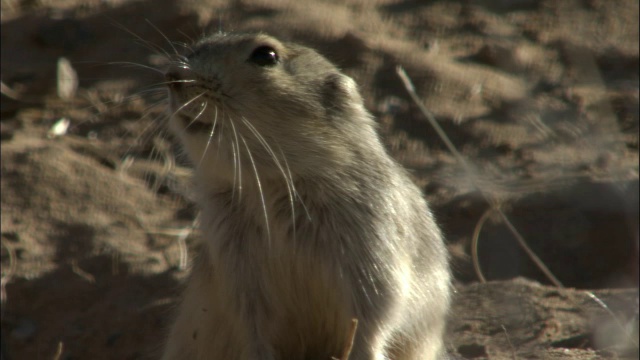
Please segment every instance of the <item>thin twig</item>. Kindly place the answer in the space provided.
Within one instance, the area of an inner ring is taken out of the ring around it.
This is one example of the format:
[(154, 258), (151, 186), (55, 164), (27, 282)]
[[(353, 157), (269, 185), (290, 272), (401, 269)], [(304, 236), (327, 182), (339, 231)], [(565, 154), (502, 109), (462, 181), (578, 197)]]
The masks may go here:
[(516, 352), (514, 347), (511, 341), (506, 328), (504, 325), (501, 325), (502, 328), (506, 337), (508, 344), (511, 350), (513, 360), (517, 360)]
[(498, 209), (497, 210), (498, 214), (500, 215), (503, 221), (515, 237), (521, 247), (527, 254), (530, 258), (547, 277), (556, 287), (563, 288), (563, 284), (556, 278), (548, 268), (542, 261), (533, 251), (527, 244), (525, 239), (515, 227), (508, 219), (504, 213)]
[(562, 284), (552, 273), (527, 244), (523, 238), (503, 212), (497, 206), (496, 201), (489, 196), (477, 183), (477, 175), (473, 168), (456, 148), (444, 131), (437, 122), (435, 118), (422, 103), (411, 81), (403, 68), (398, 66), (396, 71), (403, 83), (407, 91), (413, 100), (420, 109), (431, 125), (436, 131), (449, 150), (463, 167), (473, 185), (479, 192), (490, 207), (499, 214), (504, 222), (512, 233), (516, 238), (519, 244), (533, 261), (554, 285), (561, 288), (564, 287)]
[(56, 352), (54, 355), (53, 360), (58, 360), (60, 359), (63, 352), (64, 348), (63, 342), (59, 342), (57, 347)]
[(21, 100), (21, 98), (20, 94), (7, 85), (2, 81), (0, 81), (0, 93), (14, 100)]
[[(467, 173), (473, 185), (479, 192), (491, 208), (479, 221), (479, 225), (474, 232), (474, 246), (471, 248), (477, 258), (477, 243), (480, 230), (486, 219), (485, 218), (490, 211), (496, 211), (500, 216), (502, 220), (515, 237), (521, 247), (536, 265), (555, 286), (559, 288), (564, 288), (564, 286), (552, 273), (535, 253), (531, 249), (527, 244), (524, 238), (498, 206), (495, 200), (488, 196), (476, 182), (477, 177), (472, 167), (455, 147), (446, 134), (439, 125), (434, 117), (422, 103), (415, 90), (414, 86), (403, 68), (398, 66), (396, 71), (403, 83), (407, 91), (415, 103), (420, 109), (431, 125), (436, 131), (449, 150), (463, 167)], [(612, 317), (623, 331), (628, 339), (638, 347), (638, 342), (624, 326), (604, 302), (591, 292), (587, 291), (586, 294)], [(480, 270), (478, 263), (476, 271), (481, 281), (486, 281)]]
[(358, 321), (355, 317), (351, 321), (351, 326), (348, 335), (348, 340), (343, 350), (341, 357), (337, 359), (334, 356), (332, 359), (336, 360), (348, 360), (353, 347), (354, 342), (356, 333), (357, 331)]
[(79, 276), (88, 282), (94, 285), (96, 281), (94, 276), (80, 268), (78, 264), (77, 259), (72, 259), (70, 262), (72, 272)]
[(486, 279), (483, 274), (481, 269), (480, 264), (478, 253), (478, 249), (479, 237), (482, 227), (493, 211), (493, 208), (488, 208), (484, 213), (480, 219), (476, 224), (473, 235), (471, 241), (471, 250), (472, 262), (476, 275), (481, 283), (486, 283)]

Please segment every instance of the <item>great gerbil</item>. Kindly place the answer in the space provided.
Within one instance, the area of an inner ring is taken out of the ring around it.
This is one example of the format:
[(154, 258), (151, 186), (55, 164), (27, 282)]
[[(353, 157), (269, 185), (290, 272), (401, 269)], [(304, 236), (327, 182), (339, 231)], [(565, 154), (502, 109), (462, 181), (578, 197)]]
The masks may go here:
[(196, 259), (165, 348), (163, 359), (311, 359), (326, 360), (340, 356), (350, 340), (351, 319), (359, 320), (350, 359), (437, 359), (443, 352), (443, 332), (450, 299), (450, 275), (447, 252), (440, 232), (421, 193), (402, 168), (387, 153), (376, 132), (376, 124), (365, 108), (355, 82), (314, 50), (262, 34), (219, 34), (207, 37), (193, 45), (188, 54), (176, 58), (166, 71), (171, 112), (169, 123), (195, 167), (203, 249)]

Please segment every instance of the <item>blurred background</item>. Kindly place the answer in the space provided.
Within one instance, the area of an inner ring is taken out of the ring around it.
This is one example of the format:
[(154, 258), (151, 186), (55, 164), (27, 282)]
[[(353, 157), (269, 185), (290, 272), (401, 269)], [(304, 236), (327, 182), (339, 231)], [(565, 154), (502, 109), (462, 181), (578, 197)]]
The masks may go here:
[[(563, 1), (508, 0), (482, 1), (268, 1), (2, 0), (1, 4), (2, 288), (2, 337), (3, 359), (151, 359), (161, 348), (166, 326), (193, 253), (197, 253), (197, 231), (191, 228), (197, 215), (189, 190), (189, 170), (163, 126), (165, 108), (162, 70), (169, 56), (210, 32), (263, 32), (314, 47), (358, 82), (368, 108), (378, 120), (381, 137), (392, 155), (408, 169), (425, 194), (445, 234), (458, 290), (446, 339), (450, 352), (466, 358), (638, 358), (638, 166), (639, 70), (638, 1), (567, 0)], [(395, 70), (402, 65), (421, 99), (468, 166), (449, 149), (408, 94)], [(523, 240), (553, 276), (545, 274), (521, 245)]]

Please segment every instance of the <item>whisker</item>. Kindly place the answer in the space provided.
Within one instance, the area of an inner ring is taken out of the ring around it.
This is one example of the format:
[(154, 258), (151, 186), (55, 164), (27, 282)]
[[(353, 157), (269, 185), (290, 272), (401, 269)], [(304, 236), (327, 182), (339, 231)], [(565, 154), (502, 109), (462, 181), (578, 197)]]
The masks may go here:
[[(138, 144), (145, 143), (144, 137), (148, 135), (150, 137), (155, 133), (153, 132), (159, 133), (163, 128), (160, 121), (153, 120), (143, 128), (139, 135), (135, 137), (134, 143), (130, 145), (124, 152), (126, 154), (131, 153), (132, 148)], [(145, 107), (144, 111), (137, 121), (138, 122), (142, 121), (148, 117), (154, 114), (152, 110), (157, 107), (162, 106), (166, 106), (166, 99), (162, 99), (164, 100), (157, 101)], [(123, 135), (125, 137), (130, 134), (134, 134), (132, 129), (127, 129)], [(151, 132), (147, 130), (155, 125), (155, 130)], [(137, 95), (133, 95), (128, 97), (130, 99)], [(167, 117), (162, 116), (163, 119)]]
[[(215, 129), (215, 121), (212, 126), (210, 134), (200, 159), (197, 165), (198, 170), (201, 166), (208, 151), (209, 147), (211, 143), (211, 139), (213, 136)], [(206, 101), (203, 108), (196, 117), (194, 117), (193, 121), (188, 125), (190, 125), (196, 121), (204, 112), (208, 104)]]
[(289, 199), (292, 215), (292, 221), (293, 225), (294, 237), (295, 238), (296, 225), (295, 216), (295, 201), (293, 193), (295, 192), (295, 188), (293, 184), (293, 180), (287, 176), (278, 158), (271, 147), (263, 136), (259, 132), (246, 118), (242, 117), (242, 121), (245, 126), (253, 133), (270, 156), (281, 173), (285, 182)]
[(196, 100), (206, 94), (206, 92), (202, 92), (193, 98), (182, 105), (175, 111), (169, 116), (171, 117), (175, 116), (178, 112), (182, 111), (184, 108), (188, 106)]
[[(218, 143), (217, 148), (220, 149), (221, 147), (221, 136), (224, 130), (222, 126), (221, 127), (218, 132), (218, 140), (217, 138)], [(216, 127), (218, 119), (218, 108), (217, 106), (213, 109), (215, 110), (214, 119), (214, 128)], [(218, 161), (220, 153), (220, 151), (219, 150), (216, 154), (216, 161)], [(222, 123), (224, 120), (224, 118), (222, 118), (221, 121)]]
[(240, 134), (240, 139), (241, 139), (246, 149), (247, 154), (249, 158), (255, 175), (256, 181), (260, 195), (260, 198), (262, 205), (265, 221), (268, 242), (270, 247), (271, 236), (270, 235), (270, 229), (266, 203), (262, 186), (258, 173), (256, 165), (250, 150), (244, 138)]
[[(197, 42), (192, 38), (192, 37), (188, 35), (184, 32), (182, 30), (178, 30), (179, 33), (186, 37), (190, 44), (193, 44)], [(190, 51), (192, 51), (192, 47), (188, 44), (186, 43), (182, 43), (184, 44), (186, 49)]]
[(234, 196), (236, 180), (236, 171), (237, 169), (238, 185), (238, 196), (240, 200), (242, 194), (242, 190), (241, 155), (239, 147), (239, 142), (237, 132), (233, 121), (230, 119), (229, 123), (230, 123), (233, 134), (235, 141), (232, 140), (232, 148), (234, 160), (234, 177), (233, 184), (234, 186), (232, 192), (232, 199)]
[(298, 200), (299, 202), (302, 206), (307, 218), (311, 223), (312, 219), (312, 218), (309, 211), (302, 198), (299, 194), (295, 187), (292, 174), (287, 160), (285, 155), (281, 148), (276, 141), (276, 145), (278, 149), (285, 164), (286, 169), (290, 180), (292, 185), (292, 189), (295, 196)]
[[(141, 134), (138, 139), (144, 140), (141, 142), (145, 142), (143, 137), (149, 134), (149, 138), (153, 136), (154, 132), (147, 132), (151, 127), (155, 126), (158, 134), (161, 130), (162, 132), (162, 127), (159, 121), (153, 120), (142, 129)], [(152, 114), (152, 109), (158, 106), (162, 102), (157, 102), (152, 104), (147, 107), (142, 115), (138, 120), (138, 122), (143, 120)], [(131, 152), (135, 144), (131, 144), (124, 153), (126, 154)], [(132, 133), (132, 130), (127, 130), (124, 135)], [(136, 143), (139, 143), (137, 139), (136, 138)]]
[(161, 74), (164, 75), (163, 71), (154, 67), (138, 63), (125, 61), (117, 61), (113, 62), (109, 62), (106, 64), (113, 65), (127, 65), (131, 66), (138, 67), (156, 72)]
[(147, 19), (144, 20), (151, 26), (164, 38), (174, 51), (175, 55), (180, 56), (180, 54), (174, 46), (173, 44), (165, 34), (150, 21)]
[(90, 105), (78, 107), (80, 110), (95, 109), (101, 114), (110, 109), (109, 105), (123, 105), (142, 97), (139, 95), (146, 94), (151, 94), (148, 100), (152, 100), (153, 95), (157, 95), (159, 97), (158, 101), (145, 109), (145, 111), (156, 106), (166, 98), (166, 88), (154, 88), (150, 89), (142, 90), (122, 98), (115, 98), (111, 100), (103, 100), (100, 95), (104, 95), (98, 92), (88, 92), (84, 97), (90, 104)]
[(157, 86), (164, 85), (168, 85), (176, 83), (193, 83), (198, 81), (194, 79), (184, 79), (182, 80), (174, 80), (163, 82), (157, 83), (153, 85)]
[(124, 98), (123, 100), (134, 99), (142, 94), (151, 94), (156, 93), (163, 96), (161, 97), (166, 100), (166, 91), (167, 91), (166, 87), (160, 85), (163, 85), (163, 83), (159, 83), (157, 84), (153, 84), (146, 86), (142, 87), (133, 94), (125, 97)]
[(185, 128), (186, 129), (187, 129), (191, 126), (197, 122), (200, 117), (204, 112), (206, 109), (208, 103), (206, 102), (207, 101), (199, 103), (201, 104), (201, 109), (198, 113), (189, 123)]
[[(184, 42), (174, 41), (173, 40), (173, 44), (174, 44), (181, 47), (190, 52), (194, 51), (190, 44)], [(186, 62), (186, 57), (183, 55), (178, 55), (179, 58), (185, 60)], [(180, 31), (180, 33), (184, 34), (184, 33)]]
[(168, 58), (170, 59), (171, 57), (172, 56), (161, 47), (150, 42), (150, 41), (143, 39), (143, 38), (127, 28), (123, 25), (119, 23), (114, 21), (116, 27), (118, 27), (133, 36), (139, 41), (141, 42), (141, 44), (154, 53), (163, 54)]

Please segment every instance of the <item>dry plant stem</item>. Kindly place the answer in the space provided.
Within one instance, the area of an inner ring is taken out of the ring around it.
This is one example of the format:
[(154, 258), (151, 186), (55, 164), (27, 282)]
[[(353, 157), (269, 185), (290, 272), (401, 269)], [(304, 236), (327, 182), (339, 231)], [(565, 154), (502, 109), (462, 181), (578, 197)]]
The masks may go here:
[[(497, 212), (504, 223), (515, 237), (519, 244), (535, 264), (556, 287), (564, 288), (563, 284), (558, 280), (534, 252), (530, 248), (527, 244), (524, 238), (498, 206), (495, 200), (490, 198), (476, 182), (477, 177), (472, 167), (459, 152), (439, 125), (434, 117), (422, 103), (415, 90), (414, 86), (403, 68), (399, 65), (396, 69), (397, 73), (410, 96), (450, 151), (464, 168), (473, 185), (480, 193), (491, 208), (486, 211), (483, 215), (476, 226), (472, 241), (472, 255), (474, 264), (474, 268), (481, 282), (487, 282), (482, 274), (477, 255), (477, 246), (480, 230), (491, 212)], [(632, 337), (629, 330), (625, 328), (616, 315), (611, 311), (607, 305), (592, 292), (586, 291), (585, 293), (591, 298), (612, 317), (631, 343), (638, 347), (638, 341)]]
[(515, 237), (521, 247), (538, 267), (547, 277), (555, 286), (562, 288), (564, 287), (562, 283), (556, 278), (537, 255), (531, 249), (527, 244), (524, 238), (515, 227), (508, 219), (504, 213), (500, 209), (493, 209), (498, 212), (503, 221)]
[(479, 192), (491, 208), (499, 214), (506, 225), (518, 241), (519, 245), (524, 249), (527, 254), (554, 285), (558, 287), (563, 287), (562, 283), (557, 279), (533, 251), (529, 247), (526, 242), (503, 212), (497, 206), (495, 200), (489, 197), (477, 183), (477, 177), (472, 167), (459, 152), (439, 125), (432, 114), (428, 110), (421, 102), (411, 81), (402, 67), (398, 66), (396, 70), (410, 96), (420, 109), (431, 125), (436, 131), (441, 139), (463, 167), (467, 173), (473, 185)]
[(511, 341), (506, 328), (504, 325), (501, 325), (501, 326), (503, 330), (507, 341), (511, 350), (513, 360), (517, 360), (516, 352)]
[(14, 100), (32, 104), (43, 104), (44, 100), (33, 97), (29, 97), (17, 92), (10, 87), (2, 81), (0, 79), (0, 93)]
[(56, 352), (54, 355), (53, 360), (59, 360), (61, 357), (63, 352), (64, 346), (62, 342), (59, 342), (57, 347)]
[(478, 254), (478, 250), (479, 236), (483, 226), (486, 221), (493, 212), (493, 208), (488, 208), (483, 214), (476, 224), (473, 235), (471, 241), (471, 252), (472, 262), (476, 275), (480, 281), (480, 282), (485, 283), (486, 279), (483, 274), (480, 265)]
[(20, 94), (19, 94), (7, 85), (2, 81), (0, 81), (0, 93), (14, 100), (20, 100)]
[(347, 343), (346, 343), (341, 356), (340, 359), (337, 359), (334, 357), (331, 358), (337, 360), (348, 360), (350, 356), (350, 354), (352, 350), (355, 337), (357, 331), (358, 321), (356, 318), (353, 318), (351, 322), (351, 327), (350, 329)]
[(70, 262), (71, 268), (73, 272), (74, 273), (82, 278), (88, 282), (94, 285), (96, 281), (94, 276), (80, 268), (78, 264), (76, 259), (72, 259)]

